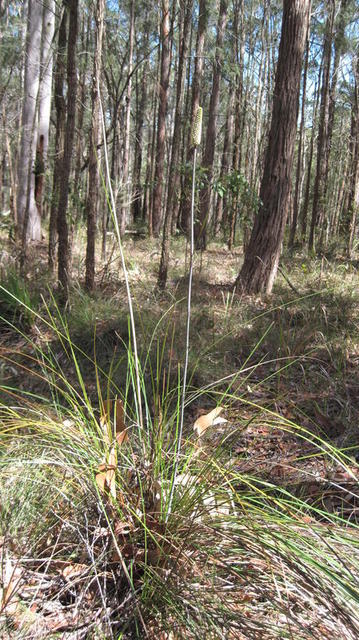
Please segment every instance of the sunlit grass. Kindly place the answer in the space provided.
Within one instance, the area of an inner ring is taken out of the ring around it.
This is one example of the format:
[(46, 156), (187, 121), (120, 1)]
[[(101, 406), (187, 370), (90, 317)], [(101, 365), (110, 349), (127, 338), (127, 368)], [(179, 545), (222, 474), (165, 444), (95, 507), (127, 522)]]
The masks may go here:
[[(175, 350), (177, 337), (172, 319), (176, 306), (154, 328), (141, 357), (141, 388), (145, 428), (140, 428), (134, 398), (135, 375), (129, 328), (122, 346), (122, 387), (114, 375), (117, 365), (115, 353), (106, 370), (98, 362), (98, 335), (94, 333), (91, 354), (73, 342), (66, 316), (55, 305), (35, 321), (53, 336), (47, 346), (30, 335), (21, 355), (4, 350), (3, 361), (17, 368), (23, 380), (38, 380), (39, 392), (3, 384), (0, 413), (1, 435), (1, 526), (3, 561), (17, 562), (26, 568), (11, 602), (17, 606), (7, 614), (8, 602), (1, 613), (4, 632), (21, 639), (34, 630), (31, 606), (37, 605), (37, 638), (49, 632), (35, 591), (29, 588), (34, 579), (46, 584), (41, 600), (52, 600), (59, 607), (76, 605), (76, 622), (94, 639), (99, 631), (107, 638), (171, 637), (186, 638), (356, 638), (358, 633), (358, 529), (355, 516), (357, 466), (346, 451), (292, 419), (280, 416), (266, 396), (270, 383), (289, 373), (300, 354), (290, 354), (263, 375), (263, 367), (270, 367), (271, 357), (261, 354), (272, 329), (267, 317), (267, 332), (254, 342), (248, 355), (226, 380), (207, 377), (207, 385), (197, 390), (195, 369), (201, 368), (205, 354), (192, 359), (192, 373), (186, 401), (186, 421), (178, 474), (174, 474), (181, 382)], [(220, 403), (229, 421), (220, 431), (213, 427), (199, 441), (192, 429), (194, 407), (212, 408)], [(128, 439), (120, 443), (106, 437), (104, 429), (113, 429), (116, 418), (103, 415), (107, 398), (122, 398)], [(284, 473), (274, 474), (276, 464), (265, 445), (277, 433), (297, 444), (295, 454), (276, 461)], [(238, 443), (255, 432), (253, 450), (245, 455), (236, 453)], [(98, 482), (98, 473), (107, 473), (108, 487), (104, 490)], [(336, 503), (348, 504), (348, 490), (352, 495), (353, 514)], [(306, 482), (316, 485), (316, 495), (305, 495)], [(173, 504), (169, 514), (168, 501), (173, 481), (175, 485)], [(300, 476), (294, 487), (288, 479), (293, 470)], [(328, 510), (328, 487), (335, 507)], [(219, 335), (212, 348), (216, 350), (225, 336)], [(15, 619), (20, 628), (7, 631)], [(70, 579), (64, 577), (65, 568), (70, 572)], [(212, 358), (208, 344), (205, 352)]]

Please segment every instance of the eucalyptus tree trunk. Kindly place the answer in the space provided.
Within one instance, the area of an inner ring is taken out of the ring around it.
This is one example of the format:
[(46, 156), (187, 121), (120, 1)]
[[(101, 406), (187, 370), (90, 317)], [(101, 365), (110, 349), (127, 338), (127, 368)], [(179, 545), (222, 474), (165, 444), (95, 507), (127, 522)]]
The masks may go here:
[(235, 45), (234, 49), (235, 55), (235, 61), (238, 71), (235, 77), (234, 115), (234, 128), (233, 151), (232, 167), (234, 171), (240, 171), (241, 165), (241, 155), (244, 129), (243, 124), (243, 105), (244, 83), (244, 65), (245, 45), (244, 22), (244, 0), (236, 0), (235, 5), (233, 24), (233, 32), (235, 40)]
[(18, 161), (18, 183), (17, 202), (18, 234), (25, 240), (41, 240), (41, 219), (35, 201), (35, 191), (34, 168), (36, 148), (36, 141), (37, 107), (40, 77), (41, 36), (42, 30), (42, 17), (43, 5), (41, 0), (29, 0), (28, 7), (25, 59), (24, 86), (22, 111), (20, 151)]
[(227, 19), (228, 4), (228, 0), (221, 0), (220, 5), (217, 28), (215, 61), (214, 62), (212, 88), (210, 101), (204, 154), (202, 160), (202, 168), (205, 172), (205, 186), (200, 190), (199, 201), (199, 211), (194, 230), (196, 249), (205, 250), (207, 242), (207, 228), (210, 212), (211, 190), (211, 186), (213, 175), (213, 167), (217, 129), (217, 113), (219, 103), (223, 53), (222, 48)]
[(78, 24), (78, 0), (67, 0), (67, 4), (69, 15), (69, 24), (67, 54), (67, 91), (66, 122), (64, 142), (64, 151), (59, 183), (59, 197), (57, 219), (58, 243), (58, 277), (59, 283), (62, 289), (62, 296), (65, 302), (68, 298), (69, 276), (69, 241), (68, 232), (67, 213), (69, 189), (69, 183), (71, 168), (71, 162), (73, 153), (75, 124), (77, 85), (76, 51), (76, 47)]
[(352, 254), (355, 234), (357, 225), (359, 208), (359, 53), (357, 52), (356, 66), (354, 72), (354, 86), (352, 110), (351, 125), (350, 152), (350, 183), (348, 205), (348, 212), (350, 217), (347, 242), (347, 252), (350, 259)]
[(59, 195), (60, 177), (63, 160), (66, 117), (66, 104), (64, 94), (64, 88), (66, 64), (67, 24), (67, 11), (64, 10), (62, 16), (58, 33), (58, 39), (57, 54), (54, 77), (54, 100), (56, 116), (55, 153), (53, 175), (52, 195), (50, 211), (49, 234), (48, 263), (50, 270), (54, 270), (55, 258), (55, 253), (57, 230), (57, 215), (59, 200)]
[(99, 192), (99, 161), (97, 153), (97, 149), (100, 141), (100, 93), (99, 95), (102, 60), (102, 48), (105, 4), (105, 0), (97, 0), (96, 7), (95, 20), (96, 26), (94, 60), (92, 80), (92, 113), (89, 146), (89, 183), (86, 207), (87, 213), (87, 234), (85, 287), (91, 292), (94, 288), (95, 274), (95, 248), (96, 226)]
[(192, 10), (192, 0), (181, 0), (180, 9), (180, 19), (181, 23), (179, 43), (179, 55), (177, 75), (176, 100), (172, 146), (172, 152), (169, 173), (167, 203), (163, 231), (163, 235), (161, 257), (158, 280), (158, 286), (163, 289), (166, 287), (169, 258), (170, 239), (173, 215), (175, 210), (175, 200), (178, 195), (180, 180), (179, 162), (182, 127), (182, 116), (184, 92), (185, 67), (188, 50), (190, 29)]
[(43, 4), (42, 39), (41, 54), (41, 76), (39, 98), (39, 111), (37, 133), (36, 162), (35, 169), (35, 200), (40, 217), (42, 217), (43, 196), (43, 192), (46, 169), (51, 109), (51, 98), (53, 67), (53, 42), (55, 26), (55, 0), (46, 0)]
[(162, 219), (162, 204), (163, 182), (165, 151), (166, 121), (170, 68), (170, 55), (169, 4), (168, 0), (162, 0), (161, 39), (161, 64), (159, 94), (159, 102), (157, 128), (157, 140), (154, 181), (152, 217), (152, 230), (155, 237), (159, 235)]
[[(229, 91), (225, 127), (225, 131), (221, 163), (221, 167), (219, 179), (220, 184), (223, 184), (225, 177), (228, 173), (231, 165), (231, 160), (230, 156), (232, 148), (234, 123), (233, 112), (234, 99), (235, 89), (234, 84), (232, 84)], [(216, 237), (220, 231), (223, 217), (223, 213), (224, 203), (228, 203), (228, 194), (225, 193), (221, 194), (217, 194), (214, 225), (214, 231)]]
[[(142, 216), (141, 183), (141, 176), (143, 155), (143, 151), (142, 147), (144, 138), (143, 134), (144, 116), (146, 112), (148, 94), (147, 83), (148, 63), (147, 60), (144, 64), (143, 72), (141, 77), (142, 81), (140, 84), (141, 90), (141, 97), (138, 103), (138, 107), (136, 117), (136, 124), (135, 143), (133, 163), (133, 180), (134, 190), (132, 196), (132, 216), (135, 223), (138, 223)], [(139, 84), (137, 81), (136, 88), (136, 94), (140, 92)]]
[[(245, 126), (245, 120), (247, 96), (244, 97), (244, 63), (245, 47), (244, 24), (244, 0), (239, 0), (235, 3), (234, 24), (233, 26), (235, 42), (235, 60), (238, 67), (238, 73), (235, 80), (236, 84), (235, 88), (234, 109), (234, 124), (233, 147), (232, 166), (233, 172), (240, 173), (242, 162), (242, 150)], [(223, 223), (225, 227), (228, 217), (229, 221), (229, 226), (228, 249), (232, 249), (234, 241), (239, 197), (237, 193), (232, 195), (231, 199), (229, 215), (226, 209), (223, 213)]]
[[(145, 186), (143, 201), (143, 219), (148, 221), (149, 236), (153, 235), (153, 197), (154, 191), (153, 187), (154, 177), (156, 143), (156, 118), (158, 98), (158, 93), (155, 88), (152, 93), (152, 104), (151, 113), (153, 114), (152, 119), (152, 127), (148, 127), (148, 147)], [(158, 77), (156, 77), (156, 87), (158, 83)], [(157, 65), (157, 73), (158, 75), (159, 65)]]
[[(82, 202), (83, 194), (83, 190), (84, 177), (83, 179), (84, 163), (83, 152), (86, 142), (85, 136), (83, 136), (84, 121), (87, 110), (88, 82), (89, 68), (88, 69), (90, 55), (92, 30), (91, 31), (92, 16), (90, 11), (87, 16), (83, 15), (81, 30), (80, 46), (83, 52), (80, 59), (79, 69), (78, 92), (76, 124), (75, 164), (74, 173), (74, 183), (76, 186), (78, 201)], [(76, 217), (77, 221), (81, 218), (82, 212), (82, 208), (78, 206), (78, 211)]]
[(271, 293), (278, 266), (290, 198), (292, 169), (293, 162), (303, 53), (310, 16), (310, 0), (284, 0), (282, 25), (275, 84), (271, 125), (260, 192), (260, 205), (251, 236), (245, 255), (242, 268), (235, 285), (247, 293)]
[(260, 59), (258, 71), (258, 78), (256, 86), (256, 103), (254, 112), (255, 114), (255, 128), (254, 137), (251, 141), (250, 147), (251, 151), (251, 159), (250, 182), (252, 191), (257, 192), (261, 172), (259, 171), (258, 167), (260, 155), (260, 145), (263, 122), (263, 103), (264, 87), (267, 63), (269, 55), (268, 34), (269, 10), (270, 9), (268, 0), (263, 3), (263, 14), (261, 22), (260, 45)]
[[(190, 127), (188, 131), (188, 138), (186, 164), (187, 169), (191, 167), (193, 162), (194, 150), (190, 143), (190, 134), (198, 108), (200, 105), (200, 94), (202, 83), (204, 60), (204, 47), (207, 28), (209, 11), (208, 0), (199, 0), (199, 12), (197, 36), (192, 88)], [(191, 171), (187, 170), (183, 184), (183, 190), (181, 206), (181, 220), (180, 225), (183, 231), (187, 233), (189, 228), (189, 224), (191, 204), (191, 184), (192, 176)]]
[(311, 185), (311, 180), (313, 160), (314, 151), (315, 135), (316, 123), (319, 106), (320, 91), (319, 90), (321, 79), (322, 67), (319, 71), (318, 81), (314, 90), (314, 102), (311, 123), (312, 121), (310, 140), (308, 154), (305, 186), (303, 203), (301, 209), (300, 215), (301, 237), (301, 245), (305, 244), (306, 240), (308, 215)]
[(124, 202), (122, 201), (120, 220), (120, 228), (121, 236), (124, 235), (127, 223), (128, 212), (130, 211), (131, 203), (131, 195), (132, 191), (129, 184), (129, 171), (130, 149), (130, 135), (131, 113), (132, 81), (133, 59), (134, 38), (135, 24), (135, 4), (134, 0), (131, 0), (130, 15), (129, 46), (128, 73), (128, 78), (126, 98), (126, 102), (124, 142), (124, 149), (122, 175), (122, 186)]
[(318, 220), (318, 224), (321, 233), (320, 238), (320, 248), (323, 245), (325, 233), (327, 236), (330, 222), (328, 213), (329, 205), (327, 191), (328, 193), (328, 181), (334, 124), (336, 101), (336, 92), (340, 62), (344, 51), (345, 41), (346, 12), (348, 0), (341, 0), (339, 12), (335, 25), (334, 48), (334, 60), (331, 75), (331, 80), (329, 92), (328, 126), (327, 137), (327, 157), (325, 163), (325, 170), (323, 190), (323, 199), (326, 205), (321, 210)]
[(330, 73), (333, 35), (335, 6), (335, 0), (329, 0), (329, 12), (327, 20), (324, 40), (323, 57), (323, 72), (321, 98), (318, 136), (317, 141), (317, 153), (316, 174), (314, 186), (311, 224), (308, 245), (309, 250), (313, 250), (314, 244), (315, 227), (324, 214), (325, 200), (325, 187), (329, 154), (329, 139), (328, 135), (329, 117), (330, 91)]
[(10, 189), (9, 194), (9, 206), (12, 218), (14, 222), (16, 229), (17, 223), (17, 217), (16, 200), (15, 196), (16, 192), (16, 175), (15, 177), (13, 158), (9, 136), (6, 124), (7, 124), (7, 120), (5, 108), (5, 104), (3, 102), (2, 109), (3, 129), (4, 133), (5, 143), (5, 148), (7, 160), (7, 163), (9, 174)]
[(295, 189), (293, 205), (293, 217), (290, 231), (289, 244), (289, 248), (294, 246), (295, 237), (297, 226), (299, 210), (300, 186), (302, 176), (303, 162), (303, 152), (304, 132), (305, 110), (306, 91), (309, 57), (309, 28), (306, 40), (306, 50), (303, 77), (301, 113), (297, 159), (297, 164), (295, 184)]

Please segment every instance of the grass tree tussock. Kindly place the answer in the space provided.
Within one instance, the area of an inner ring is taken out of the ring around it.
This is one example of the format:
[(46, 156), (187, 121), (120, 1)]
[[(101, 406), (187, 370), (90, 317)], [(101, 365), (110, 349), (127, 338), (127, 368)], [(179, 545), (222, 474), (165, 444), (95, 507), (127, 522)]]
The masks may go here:
[[(271, 383), (287, 373), (287, 361), (261, 380), (252, 378), (260, 366), (248, 360), (232, 375), (197, 390), (193, 385), (194, 371), (190, 371), (181, 450), (177, 457), (182, 386), (179, 374), (168, 375), (169, 362), (162, 356), (175, 341), (168, 330), (154, 350), (155, 334), (139, 366), (144, 427), (140, 426), (135, 396), (137, 386), (133, 351), (127, 345), (127, 373), (121, 389), (112, 375), (114, 364), (105, 372), (96, 361), (96, 335), (93, 359), (73, 343), (65, 317), (58, 311), (34, 317), (44, 336), (51, 334), (57, 352), (34, 335), (21, 338), (27, 341), (21, 358), (8, 350), (2, 352), (2, 362), (37, 380), (43, 395), (3, 383), (1, 413), (1, 634), (11, 638), (255, 638), (358, 638), (359, 626), (357, 491), (357, 465), (349, 450), (276, 410), (267, 394)], [(86, 376), (92, 366), (91, 386), (82, 374), (82, 360), (86, 359)], [(257, 350), (260, 355), (263, 341), (257, 340)]]
[[(2, 344), (0, 370), (0, 551), (1, 557), (0, 634), (3, 638), (40, 640), (44, 638), (129, 640), (146, 638), (175, 639), (356, 639), (359, 634), (358, 439), (353, 425), (357, 420), (358, 297), (355, 266), (323, 261), (290, 258), (290, 275), (282, 264), (283, 278), (276, 283), (275, 299), (242, 297), (224, 285), (238, 270), (238, 256), (213, 245), (200, 260), (193, 256), (194, 279), (191, 300), (186, 299), (188, 282), (178, 277), (189, 264), (181, 238), (173, 247), (170, 296), (155, 289), (153, 262), (159, 245), (131, 241), (131, 263), (127, 266), (120, 246), (125, 276), (118, 274), (118, 243), (100, 277), (101, 296), (84, 294), (79, 286), (71, 290), (67, 308), (62, 311), (44, 285), (40, 258), (37, 266), (42, 296), (33, 284), (14, 275), (2, 281), (0, 289)], [(183, 385), (184, 353), (188, 353), (187, 386)], [(128, 321), (130, 289), (134, 292)], [(73, 267), (80, 270), (75, 251)]]

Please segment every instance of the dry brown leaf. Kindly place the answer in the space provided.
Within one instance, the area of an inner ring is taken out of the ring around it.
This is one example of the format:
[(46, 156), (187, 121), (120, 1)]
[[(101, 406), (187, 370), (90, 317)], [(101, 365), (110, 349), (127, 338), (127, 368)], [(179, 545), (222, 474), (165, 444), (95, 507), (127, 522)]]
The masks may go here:
[(101, 491), (106, 494), (110, 493), (115, 499), (116, 496), (116, 491), (114, 479), (115, 477), (115, 469), (110, 469), (110, 470), (96, 474), (96, 482)]
[(114, 411), (115, 436), (116, 435), (126, 430), (126, 428), (124, 420), (124, 411), (123, 404), (122, 400), (118, 399), (115, 400)]
[[(109, 399), (104, 403), (103, 410), (100, 421), (104, 434), (105, 445), (110, 446), (112, 440), (115, 438), (119, 446), (128, 439), (127, 429), (125, 424), (123, 403), (121, 399), (116, 398), (115, 400)], [(113, 415), (113, 432), (112, 434), (111, 419)]]
[(86, 571), (88, 570), (88, 566), (84, 564), (76, 563), (72, 563), (64, 568), (61, 572), (61, 575), (67, 580), (69, 580), (82, 574)]
[[(117, 466), (117, 456), (116, 445), (122, 445), (128, 438), (124, 417), (123, 401), (117, 398), (113, 400), (108, 399), (103, 406), (103, 412), (100, 419), (100, 424), (103, 431), (105, 454), (104, 459), (97, 469), (96, 478), (96, 482), (98, 486), (103, 493), (110, 494), (115, 500), (116, 496), (116, 488), (115, 477)], [(111, 417), (113, 413), (113, 429), (111, 425)]]
[(96, 475), (96, 482), (101, 491), (105, 493), (110, 493), (115, 500), (116, 496), (116, 490), (115, 477), (117, 466), (117, 457), (116, 448), (114, 444), (103, 462), (99, 465), (97, 474)]
[(116, 537), (121, 535), (122, 536), (130, 534), (133, 531), (134, 527), (132, 522), (130, 521), (125, 522), (120, 520), (115, 522), (114, 530)]
[(115, 430), (115, 437), (117, 441), (118, 445), (120, 445), (127, 441), (128, 435), (124, 419), (124, 412), (123, 403), (121, 399), (116, 399), (115, 404), (114, 418)]
[(209, 427), (213, 425), (215, 420), (223, 410), (223, 407), (217, 407), (207, 414), (200, 416), (195, 422), (193, 428), (195, 432), (196, 430), (199, 438)]
[(0, 598), (0, 612), (6, 608), (9, 615), (14, 615), (19, 605), (18, 597), (16, 593), (23, 574), (23, 569), (17, 565), (14, 565), (10, 558), (7, 558), (4, 564), (2, 580), (4, 585)]

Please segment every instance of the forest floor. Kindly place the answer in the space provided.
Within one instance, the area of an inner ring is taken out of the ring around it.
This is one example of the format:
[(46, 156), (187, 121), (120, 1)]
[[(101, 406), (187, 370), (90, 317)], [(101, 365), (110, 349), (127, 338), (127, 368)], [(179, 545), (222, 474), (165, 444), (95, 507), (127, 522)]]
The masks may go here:
[[(189, 386), (191, 401), (185, 412), (184, 437), (192, 439), (194, 421), (220, 403), (227, 422), (209, 428), (203, 439), (203, 449), (216, 449), (226, 439), (225, 455), (233, 460), (238, 474), (282, 489), (308, 507), (299, 526), (326, 525), (333, 530), (336, 520), (355, 537), (359, 518), (358, 470), (359, 448), (359, 308), (358, 263), (339, 256), (312, 258), (301, 252), (283, 256), (272, 296), (244, 297), (231, 288), (243, 259), (240, 249), (229, 252), (224, 245), (212, 244), (195, 262), (190, 339)], [(26, 281), (26, 304), (39, 314), (23, 329), (21, 313), (12, 319), (20, 331), (1, 323), (0, 387), (2, 404), (11, 406), (15, 389), (36, 404), (51, 399), (51, 387), (34, 351), (50, 352), (63, 373), (80, 393), (85, 389), (89, 404), (99, 406), (99, 388), (105, 393), (109, 371), (113, 388), (123, 390), (128, 386), (127, 349), (129, 341), (127, 292), (115, 247), (104, 265), (98, 265), (95, 294), (89, 295), (83, 291), (84, 275), (83, 243), (74, 245), (72, 265), (72, 286), (69, 304), (60, 314), (46, 268), (46, 246), (32, 247)], [(77, 585), (86, 581), (86, 560), (78, 555), (61, 560), (49, 548), (51, 535), (42, 545), (42, 563), (30, 554), (18, 552), (30, 533), (20, 533), (37, 514), (34, 506), (21, 525), (10, 524), (9, 507), (3, 507), (1, 539), (2, 593), (0, 604), (0, 636), (6, 638), (56, 638), (145, 637), (140, 635), (100, 635), (95, 629), (96, 609), (87, 628), (75, 598), (85, 597)], [(164, 293), (155, 287), (161, 248), (157, 240), (134, 238), (125, 241), (125, 252), (135, 311), (140, 361), (150, 363), (142, 379), (150, 413), (162, 415), (158, 405), (166, 389), (176, 389), (178, 369), (184, 360), (187, 281), (185, 276), (188, 254), (183, 238), (173, 242), (168, 285)], [(328, 605), (323, 621), (323, 603), (309, 614), (310, 625), (306, 627), (301, 591), (291, 592), (290, 623), (287, 614), (271, 614), (268, 601), (284, 597), (274, 578), (273, 587), (243, 588), (239, 600), (245, 622), (227, 631), (197, 637), (219, 638), (356, 638), (357, 628), (346, 612), (342, 616)], [(1, 284), (21, 298), (10, 277), (16, 264), (12, 245), (5, 245), (1, 255)], [(189, 638), (197, 636), (180, 625), (174, 633), (147, 624), (148, 637)], [(65, 328), (77, 350), (76, 361), (64, 346), (55, 326)], [(251, 559), (253, 572), (260, 572), (261, 554)], [(10, 482), (8, 457), (2, 466), (6, 485)], [(91, 607), (95, 597), (90, 588), (86, 606)], [(272, 631), (262, 622), (272, 616)], [(300, 425), (301, 437), (289, 426)], [(335, 454), (321, 456), (320, 447)]]

